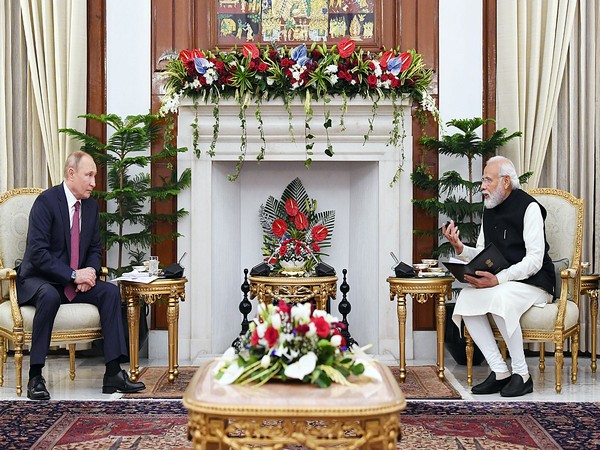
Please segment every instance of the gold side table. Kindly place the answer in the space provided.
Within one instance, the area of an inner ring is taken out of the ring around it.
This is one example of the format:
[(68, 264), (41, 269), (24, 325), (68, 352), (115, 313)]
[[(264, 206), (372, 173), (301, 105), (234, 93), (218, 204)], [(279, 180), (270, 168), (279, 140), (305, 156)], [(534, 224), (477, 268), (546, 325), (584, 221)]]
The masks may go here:
[(581, 289), (580, 291), (581, 295), (587, 295), (590, 301), (591, 337), (591, 366), (592, 372), (596, 372), (597, 367), (596, 346), (597, 327), (598, 307), (598, 292), (600, 285), (600, 274), (581, 275)]
[(309, 301), (314, 301), (316, 309), (326, 310), (328, 299), (336, 299), (337, 287), (337, 276), (312, 277), (283, 277), (261, 276), (249, 276), (250, 286), (250, 299), (257, 298), (259, 302), (267, 304), (275, 300), (277, 301), (282, 300), (287, 303), (303, 303)]
[(454, 278), (450, 276), (439, 277), (423, 278), (418, 277), (410, 278), (400, 278), (390, 277), (386, 279), (390, 286), (390, 301), (397, 299), (397, 312), (399, 327), (399, 349), (400, 371), (400, 381), (404, 383), (406, 376), (405, 345), (406, 323), (407, 310), (406, 309), (406, 295), (408, 294), (419, 303), (425, 303), (430, 299), (437, 300), (436, 315), (437, 349), (437, 362), (438, 376), (441, 382), (445, 379), (444, 354), (444, 342), (446, 299), (451, 297), (452, 293), (452, 285)]
[(135, 382), (139, 377), (139, 331), (140, 301), (151, 304), (164, 297), (168, 298), (167, 320), (168, 324), (168, 358), (169, 362), (168, 373), (168, 382), (173, 382), (178, 375), (178, 336), (179, 302), (185, 301), (185, 289), (186, 278), (177, 279), (157, 279), (150, 283), (142, 283), (126, 280), (118, 280), (121, 289), (122, 301), (126, 303), (128, 308), (127, 314), (130, 344), (130, 379)]
[(395, 449), (400, 435), (400, 413), (406, 406), (406, 400), (389, 368), (378, 363), (374, 366), (381, 376), (381, 381), (357, 381), (351, 386), (333, 384), (327, 388), (320, 388), (310, 384), (294, 383), (268, 382), (258, 387), (251, 385), (221, 385), (216, 381), (213, 372), (216, 361), (201, 366), (189, 384), (183, 396), (183, 403), (188, 411), (188, 434), (194, 449), (220, 449), (225, 448), (239, 450), (253, 448), (280, 449), (290, 445), (313, 449), (335, 448), (340, 449)]

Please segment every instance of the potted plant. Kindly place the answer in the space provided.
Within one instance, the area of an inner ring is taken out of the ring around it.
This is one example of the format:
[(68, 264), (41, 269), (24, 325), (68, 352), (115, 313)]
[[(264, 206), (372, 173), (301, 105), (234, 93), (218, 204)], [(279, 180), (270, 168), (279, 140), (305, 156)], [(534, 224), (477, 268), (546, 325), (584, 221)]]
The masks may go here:
[[(451, 135), (445, 135), (439, 139), (428, 137), (421, 138), (420, 143), (429, 151), (433, 151), (443, 155), (466, 159), (467, 167), (467, 178), (463, 178), (456, 170), (448, 170), (436, 179), (424, 164), (419, 164), (411, 175), (412, 182), (419, 188), (432, 193), (431, 197), (424, 199), (414, 199), (413, 204), (432, 216), (442, 216), (453, 220), (460, 229), (460, 236), (465, 245), (475, 246), (480, 229), (481, 217), (483, 213), (483, 202), (474, 198), (481, 190), (480, 174), (473, 176), (473, 162), (480, 157), (483, 161), (496, 153), (497, 149), (516, 137), (521, 136), (521, 132), (515, 132), (509, 135), (506, 128), (494, 131), (488, 139), (482, 139), (476, 131), (485, 124), (494, 120), (477, 118), (455, 119), (448, 122), (446, 126), (457, 128), (458, 132)], [(454, 308), (454, 303), (448, 303), (447, 310), (446, 346), (458, 364), (466, 364), (465, 343), (450, 319)], [(452, 254), (453, 249), (448, 242), (443, 242), (434, 249), (434, 257)], [(432, 231), (414, 230), (419, 234), (436, 234), (438, 238), (442, 236), (441, 227)], [(473, 362), (479, 365), (483, 360), (483, 356), (477, 347)], [(532, 173), (528, 172), (519, 177), (521, 183), (525, 183)], [(454, 289), (455, 294), (461, 289)]]

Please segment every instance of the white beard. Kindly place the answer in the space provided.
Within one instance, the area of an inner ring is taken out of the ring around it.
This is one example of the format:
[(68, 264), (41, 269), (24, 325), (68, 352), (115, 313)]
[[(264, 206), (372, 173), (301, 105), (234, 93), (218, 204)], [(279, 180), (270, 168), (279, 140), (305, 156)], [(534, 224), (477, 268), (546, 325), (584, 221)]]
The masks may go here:
[(497, 188), (493, 192), (487, 191), (488, 190), (482, 192), (489, 195), (486, 199), (484, 196), (484, 207), (488, 209), (493, 209), (505, 200), (504, 191), (501, 184), (498, 184)]

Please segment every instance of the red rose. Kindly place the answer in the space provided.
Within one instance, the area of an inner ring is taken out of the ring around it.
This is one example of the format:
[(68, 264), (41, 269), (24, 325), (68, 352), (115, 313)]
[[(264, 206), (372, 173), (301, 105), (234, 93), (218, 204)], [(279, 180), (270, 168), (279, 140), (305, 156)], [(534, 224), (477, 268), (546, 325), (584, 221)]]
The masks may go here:
[(316, 242), (322, 242), (327, 237), (328, 233), (328, 229), (324, 226), (320, 224), (318, 224), (312, 228), (312, 232), (313, 240)]
[(251, 339), (251, 345), (253, 346), (257, 346), (259, 341), (258, 333), (256, 329), (253, 332)]
[(181, 50), (179, 54), (179, 60), (181, 60), (184, 65), (186, 65), (193, 59), (192, 54), (193, 53), (189, 50), (185, 49), (183, 50)]
[(264, 337), (268, 344), (269, 348), (270, 348), (274, 347), (277, 342), (279, 334), (279, 333), (274, 327), (270, 326), (269, 326), (265, 332), (265, 333)]
[(377, 77), (374, 75), (372, 74), (367, 77), (367, 83), (368, 83), (370, 88), (372, 88), (376, 87), (377, 83)]
[(268, 65), (266, 63), (262, 62), (261, 61), (258, 65), (258, 71), (262, 73), (262, 72), (266, 72), (268, 69)]
[(286, 211), (289, 215), (293, 217), (297, 215), (299, 211), (299, 208), (297, 203), (294, 199), (290, 198), (288, 198), (285, 203), (285, 207)]
[(312, 250), (317, 253), (319, 253), (321, 249), (319, 245), (315, 242), (314, 241), (311, 245)]
[(393, 51), (387, 51), (383, 53), (381, 58), (380, 60), (380, 64), (383, 69), (387, 69), (387, 65), (390, 58), (393, 57)]
[(283, 257), (287, 252), (287, 245), (282, 245), (279, 249), (279, 253), (280, 257)]
[(301, 212), (298, 212), (296, 216), (295, 215), (294, 223), (297, 229), (299, 230), (303, 230), (307, 229), (308, 225), (308, 220), (305, 214)]
[(324, 317), (318, 317), (314, 318), (314, 316), (311, 320), (314, 324), (316, 328), (316, 332), (319, 337), (324, 338), (328, 337), (330, 333), (331, 329), (329, 324), (325, 319)]
[(352, 39), (346, 38), (347, 39), (342, 39), (338, 44), (338, 51), (339, 55), (343, 58), (347, 58), (348, 57), (354, 52), (355, 48), (355, 43)]
[(286, 222), (282, 219), (277, 219), (273, 222), (272, 227), (272, 231), (274, 235), (281, 238), (285, 233), (286, 232), (288, 227)]
[(256, 45), (252, 43), (247, 43), (243, 45), (242, 50), (243, 55), (247, 58), (254, 59), (258, 57), (259, 53), (259, 51)]
[(309, 326), (306, 324), (299, 324), (301, 325), (297, 325), (294, 330), (298, 336), (299, 335), (302, 336), (306, 334), (309, 330)]
[(412, 57), (410, 53), (406, 52), (405, 53), (401, 53), (400, 56), (402, 60), (401, 72), (403, 72), (407, 70), (410, 66), (412, 61)]

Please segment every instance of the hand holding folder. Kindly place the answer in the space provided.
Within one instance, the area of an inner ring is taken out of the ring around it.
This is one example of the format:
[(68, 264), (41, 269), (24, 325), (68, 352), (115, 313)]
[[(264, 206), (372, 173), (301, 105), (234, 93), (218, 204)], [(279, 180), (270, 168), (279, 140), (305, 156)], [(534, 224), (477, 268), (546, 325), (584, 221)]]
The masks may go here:
[(444, 265), (458, 281), (465, 283), (468, 282), (464, 279), (464, 275), (476, 276), (475, 271), (486, 271), (495, 275), (496, 274), (503, 269), (510, 266), (502, 254), (494, 244), (490, 243), (477, 255), (468, 263), (460, 262), (442, 262)]

